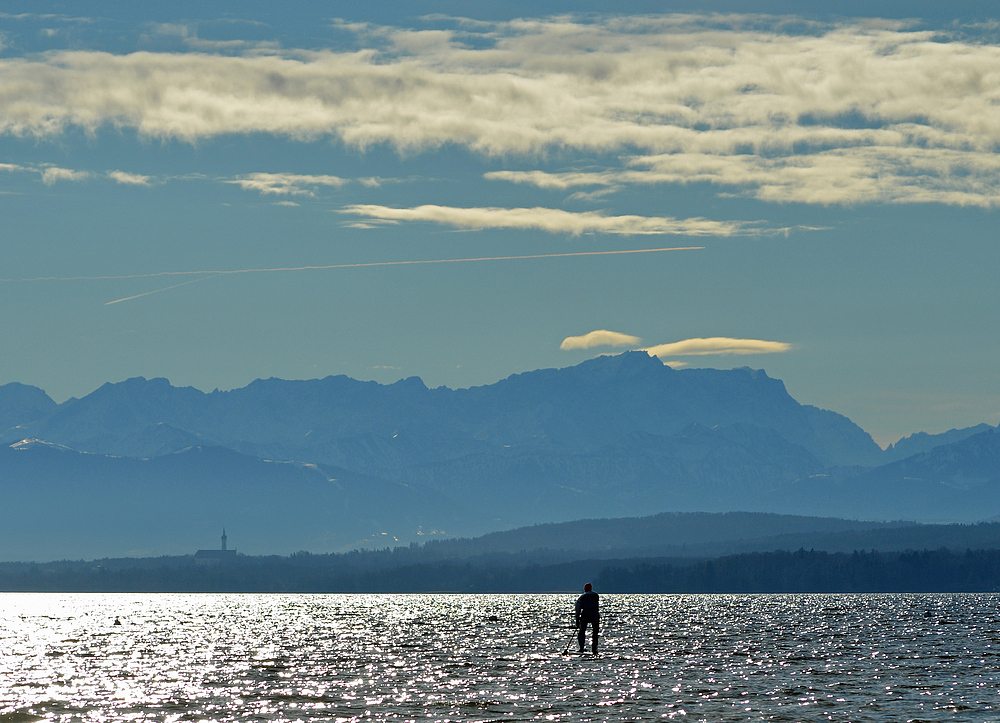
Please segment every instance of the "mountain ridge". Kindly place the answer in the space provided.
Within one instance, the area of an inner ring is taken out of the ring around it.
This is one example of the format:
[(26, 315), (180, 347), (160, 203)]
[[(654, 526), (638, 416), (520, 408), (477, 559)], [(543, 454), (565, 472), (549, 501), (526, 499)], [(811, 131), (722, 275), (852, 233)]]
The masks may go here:
[[(343, 376), (304, 381), (258, 380), (240, 389), (206, 394), (191, 387), (172, 387), (166, 379), (138, 377), (114, 384), (108, 383), (83, 398), (61, 405), (45, 418), (19, 423), (20, 435), (47, 439), (84, 451), (141, 457), (154, 456), (158, 449), (144, 448), (135, 430), (165, 423), (184, 435), (247, 452), (339, 464), (351, 463), (336, 454), (334, 441), (372, 434), (386, 440), (403, 430), (428, 430), (474, 448), (476, 440), (491, 439), (494, 445), (515, 444), (586, 449), (638, 430), (661, 434), (675, 433), (694, 421), (708, 427), (739, 422), (775, 427), (785, 438), (806, 448), (827, 465), (875, 464), (882, 453), (870, 436), (843, 415), (794, 402), (780, 380), (771, 379), (762, 371), (744, 368), (725, 371), (706, 369), (674, 370), (644, 352), (628, 352), (612, 357), (597, 357), (574, 367), (523, 372), (490, 385), (454, 390), (444, 387), (429, 389), (416, 377), (387, 385), (353, 380)], [(0, 438), (8, 443), (16, 441), (9, 428)]]
[[(972, 522), (1000, 514), (1000, 480), (989, 471), (1000, 466), (1000, 446), (978, 436), (997, 432), (991, 428), (886, 464), (887, 457), (866, 432), (842, 415), (796, 402), (780, 381), (759, 370), (672, 369), (644, 352), (626, 352), (565, 368), (522, 372), (493, 384), (465, 389), (429, 388), (415, 376), (387, 385), (335, 376), (314, 380), (261, 379), (235, 390), (206, 392), (139, 377), (103, 385), (89, 395), (57, 405), (35, 388), (0, 386), (0, 414), (11, 423), (0, 433), (0, 490), (25, 512), (0, 538), (0, 555), (38, 555), (47, 543), (32, 531), (54, 518), (67, 527), (61, 542), (89, 537), (113, 546), (115, 521), (126, 520), (135, 534), (146, 532), (149, 553), (180, 550), (198, 526), (253, 529), (259, 544), (326, 551), (391, 542), (422, 542), (429, 533), (468, 536), (539, 523), (556, 523), (600, 516), (635, 517), (657, 512), (756, 512), (877, 520)], [(172, 517), (167, 523), (148, 500), (155, 500)]]

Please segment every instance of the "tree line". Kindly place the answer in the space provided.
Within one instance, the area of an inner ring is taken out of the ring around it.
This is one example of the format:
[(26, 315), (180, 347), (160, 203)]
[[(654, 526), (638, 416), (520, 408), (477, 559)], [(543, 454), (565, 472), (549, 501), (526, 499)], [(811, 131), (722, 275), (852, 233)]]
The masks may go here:
[(1000, 549), (955, 551), (944, 549), (899, 552), (859, 551), (847, 553), (806, 550), (744, 553), (700, 560), (665, 558), (575, 561), (552, 564), (532, 563), (528, 554), (482, 558), (423, 561), (409, 547), (344, 555), (238, 556), (227, 564), (197, 565), (192, 556), (43, 563), (0, 563), (0, 591), (106, 592), (232, 592), (385, 593), (458, 592), (469, 593), (577, 591), (590, 580), (598, 591), (609, 593), (683, 593), (1000, 592)]

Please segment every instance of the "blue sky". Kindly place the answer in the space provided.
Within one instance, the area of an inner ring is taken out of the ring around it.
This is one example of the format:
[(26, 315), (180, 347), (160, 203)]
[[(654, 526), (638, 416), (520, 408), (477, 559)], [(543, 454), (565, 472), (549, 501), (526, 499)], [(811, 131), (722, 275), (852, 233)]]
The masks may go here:
[(132, 376), (161, 377), (206, 390), (240, 387), (258, 377), (311, 378), (340, 374), (386, 382), (417, 375), (430, 386), (465, 387), (537, 368), (571, 365), (598, 354), (646, 348), (674, 367), (763, 368), (801, 402), (843, 412), (885, 445), (909, 433), (1000, 422), (997, 207), (1000, 202), (1000, 25), (987, 4), (884, 3), (877, 18), (860, 3), (832, 3), (803, 16), (801, 3), (694, 3), (627, 3), (610, 15), (600, 3), (507, 4), (464, 2), (381, 3), (120, 3), (27, 3), (0, 13), (0, 381), (38, 385), (59, 401)]

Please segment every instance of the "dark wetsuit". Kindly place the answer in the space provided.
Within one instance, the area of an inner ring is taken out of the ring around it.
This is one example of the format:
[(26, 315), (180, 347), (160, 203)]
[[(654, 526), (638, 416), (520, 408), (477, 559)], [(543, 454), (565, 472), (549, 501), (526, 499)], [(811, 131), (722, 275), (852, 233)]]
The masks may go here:
[(577, 599), (575, 607), (575, 615), (578, 634), (579, 650), (583, 652), (586, 636), (587, 623), (592, 624), (592, 640), (591, 651), (596, 654), (598, 646), (598, 636), (600, 628), (599, 597), (597, 593), (592, 591), (587, 591)]

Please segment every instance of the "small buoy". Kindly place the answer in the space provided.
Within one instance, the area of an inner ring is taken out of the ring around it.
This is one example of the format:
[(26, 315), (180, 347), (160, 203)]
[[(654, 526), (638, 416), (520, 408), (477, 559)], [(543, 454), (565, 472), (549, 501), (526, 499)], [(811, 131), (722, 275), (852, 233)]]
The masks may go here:
[(499, 620), (498, 616), (494, 615), (490, 615), (488, 619), (490, 621), (495, 622), (499, 621)]
[(120, 618), (116, 616), (115, 620), (113, 624), (115, 626), (120, 626), (121, 624)]

